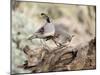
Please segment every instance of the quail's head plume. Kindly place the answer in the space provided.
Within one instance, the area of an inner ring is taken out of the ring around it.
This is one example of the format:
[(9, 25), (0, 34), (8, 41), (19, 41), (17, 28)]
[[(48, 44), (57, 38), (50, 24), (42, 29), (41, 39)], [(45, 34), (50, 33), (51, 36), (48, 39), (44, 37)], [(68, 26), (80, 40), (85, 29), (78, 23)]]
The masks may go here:
[(41, 13), (41, 16), (45, 19), (46, 19), (47, 22), (50, 23), (50, 19), (48, 15), (47, 17), (47, 14), (43, 13)]

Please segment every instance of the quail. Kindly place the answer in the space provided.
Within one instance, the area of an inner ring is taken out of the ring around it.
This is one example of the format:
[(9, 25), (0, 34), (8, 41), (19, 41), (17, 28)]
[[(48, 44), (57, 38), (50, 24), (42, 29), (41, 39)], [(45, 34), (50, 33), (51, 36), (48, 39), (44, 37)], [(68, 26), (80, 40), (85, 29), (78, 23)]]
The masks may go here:
[[(57, 25), (55, 27), (55, 24), (51, 22), (49, 17), (44, 13), (41, 13), (41, 16), (45, 19), (46, 23), (39, 29), (34, 33), (32, 33), (34, 34), (27, 39), (31, 40), (36, 38), (45, 39), (47, 42), (47, 40), (51, 40), (58, 46), (62, 46), (62, 43), (66, 43), (64, 42), (68, 41), (71, 41), (71, 34), (70, 36), (67, 32), (66, 34), (65, 31), (64, 32), (62, 28), (61, 30), (61, 26)], [(59, 39), (63, 42), (61, 43), (62, 42), (58, 42)], [(59, 38), (58, 40), (54, 40), (57, 38)]]
[(31, 36), (28, 38), (30, 40), (36, 38), (45, 39), (46, 41), (52, 39), (56, 45), (57, 45), (56, 41), (53, 39), (55, 34), (55, 25), (51, 22), (49, 17), (44, 13), (41, 13), (41, 16), (45, 19), (46, 23), (39, 29)]

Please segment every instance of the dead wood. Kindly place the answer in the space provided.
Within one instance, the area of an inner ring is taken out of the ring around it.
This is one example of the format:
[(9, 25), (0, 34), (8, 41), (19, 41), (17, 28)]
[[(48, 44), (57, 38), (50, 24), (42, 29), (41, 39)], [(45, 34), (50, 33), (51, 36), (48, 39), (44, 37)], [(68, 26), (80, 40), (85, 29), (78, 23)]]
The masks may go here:
[[(63, 71), (74, 70), (87, 69), (87, 67), (92, 66), (91, 68), (94, 68), (95, 64), (95, 62), (92, 62), (96, 59), (91, 57), (95, 57), (92, 55), (90, 56), (88, 52), (89, 52), (90, 48), (93, 51), (93, 50), (95, 51), (95, 39), (92, 39), (91, 41), (83, 45), (79, 45), (76, 47), (67, 46), (59, 47), (55, 49), (50, 52), (49, 53), (46, 49), (42, 48), (41, 47), (41, 51), (37, 54), (34, 54), (34, 50), (32, 50), (28, 47), (30, 46), (25, 46), (25, 48), (23, 50), (27, 57), (28, 57), (27, 62), (25, 60), (25, 62), (21, 68), (27, 69), (32, 71), (33, 72), (48, 72), (59, 71)], [(35, 61), (37, 58), (38, 62)], [(36, 62), (35, 63), (35, 64), (32, 63)], [(91, 52), (93, 53), (95, 52), (93, 52)], [(89, 63), (90, 62), (92, 63)]]

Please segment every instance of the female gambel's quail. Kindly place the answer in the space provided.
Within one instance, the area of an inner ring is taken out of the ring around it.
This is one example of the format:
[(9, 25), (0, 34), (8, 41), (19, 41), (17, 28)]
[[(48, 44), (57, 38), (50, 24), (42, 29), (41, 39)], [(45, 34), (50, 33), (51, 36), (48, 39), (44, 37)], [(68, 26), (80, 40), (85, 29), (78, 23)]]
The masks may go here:
[[(50, 21), (49, 17), (45, 13), (41, 13), (41, 15), (44, 19), (47, 19), (45, 20), (47, 22), (38, 30), (33, 35), (28, 38), (29, 40), (35, 39), (35, 38), (45, 39), (46, 41), (51, 39), (57, 46), (61, 46), (63, 44), (59, 43), (55, 39), (58, 38), (60, 35), (62, 35), (62, 32), (58, 32), (61, 31), (61, 29), (60, 30), (58, 30), (60, 27), (57, 27)], [(64, 41), (69, 40), (67, 39), (70, 35), (65, 36), (66, 40), (63, 39)], [(63, 35), (66, 35), (66, 34), (63, 34)], [(64, 36), (61, 36), (61, 37), (64, 37)], [(57, 31), (57, 32), (56, 32)], [(61, 33), (61, 34), (60, 33)], [(70, 38), (69, 39), (70, 39)]]

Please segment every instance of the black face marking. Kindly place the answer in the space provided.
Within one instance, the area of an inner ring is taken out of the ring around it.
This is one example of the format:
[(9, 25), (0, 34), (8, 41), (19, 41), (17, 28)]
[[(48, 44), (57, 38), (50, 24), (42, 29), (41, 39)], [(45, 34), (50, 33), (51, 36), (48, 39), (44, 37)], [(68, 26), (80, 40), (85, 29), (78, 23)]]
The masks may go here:
[(48, 16), (47, 18), (47, 22), (50, 23), (50, 20)]

